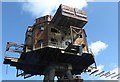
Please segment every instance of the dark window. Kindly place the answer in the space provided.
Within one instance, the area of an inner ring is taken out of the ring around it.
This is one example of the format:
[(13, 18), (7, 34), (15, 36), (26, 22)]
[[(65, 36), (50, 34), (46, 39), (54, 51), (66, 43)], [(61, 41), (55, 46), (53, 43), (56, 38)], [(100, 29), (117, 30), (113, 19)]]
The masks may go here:
[(52, 43), (53, 42), (57, 42), (57, 40), (53, 38), (51, 38)]
[(82, 38), (82, 34), (80, 34), (80, 38)]
[(51, 32), (59, 33), (58, 32), (56, 29), (52, 28), (51, 27)]
[(40, 44), (43, 43), (43, 40), (38, 40), (38, 44), (42, 45)]
[(63, 40), (64, 40), (64, 37), (60, 38)]

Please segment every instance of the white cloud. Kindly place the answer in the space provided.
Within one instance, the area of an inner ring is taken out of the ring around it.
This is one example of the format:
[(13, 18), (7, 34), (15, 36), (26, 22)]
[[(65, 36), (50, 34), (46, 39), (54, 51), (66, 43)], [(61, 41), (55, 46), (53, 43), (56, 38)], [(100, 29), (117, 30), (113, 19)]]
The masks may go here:
[(100, 71), (102, 71), (104, 67), (104, 65), (100, 65), (96, 67), (98, 68), (97, 69)]
[[(49, 14), (52, 14), (52, 10), (53, 12), (56, 7), (55, 3), (56, 5), (57, 3), (57, 1), (55, 0), (47, 1), (49, 0), (39, 0), (41, 1), (37, 0), (36, 2), (32, 2), (29, 0), (27, 1), (29, 2), (24, 3), (23, 6), (23, 10), (28, 12), (34, 16), (37, 17)], [(38, 1), (38, 2), (37, 3), (37, 1)]]
[(99, 53), (104, 50), (109, 46), (107, 44), (101, 41), (97, 41), (92, 43), (91, 43), (89, 47), (92, 51), (95, 56), (99, 54)]
[[(85, 0), (23, 0), (26, 1), (23, 5), (22, 7), (24, 11), (26, 11), (33, 15), (35, 17), (37, 17), (45, 15), (49, 15), (49, 14), (53, 15), (54, 14), (56, 9), (57, 9), (60, 4), (62, 4), (77, 8), (82, 9), (82, 8), (87, 6), (87, 1)], [(92, 1), (94, 0), (90, 0)]]

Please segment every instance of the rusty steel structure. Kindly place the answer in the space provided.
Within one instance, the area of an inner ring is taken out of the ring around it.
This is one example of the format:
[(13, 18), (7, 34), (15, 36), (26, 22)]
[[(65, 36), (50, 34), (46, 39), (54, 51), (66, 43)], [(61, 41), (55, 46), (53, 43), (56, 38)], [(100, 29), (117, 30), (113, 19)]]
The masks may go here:
[[(87, 40), (87, 36), (84, 27), (87, 22), (88, 22), (87, 17), (85, 12), (76, 8), (72, 8), (64, 5), (60, 5), (57, 11), (54, 16), (47, 15), (36, 19), (35, 23), (31, 26), (28, 26), (28, 28), (25, 35), (26, 36), (24, 44), (17, 45), (19, 44), (9, 42), (7, 43), (6, 52), (10, 51), (11, 52), (16, 52), (20, 54), (18, 58), (8, 57), (6, 53), (4, 60), (4, 64), (9, 64), (12, 66), (16, 67), (17, 71), (17, 77), (20, 76), (24, 76), (24, 78), (27, 78), (36, 75), (44, 75), (44, 82), (54, 81), (54, 77), (57, 76), (59, 82), (64, 82), (62, 81), (67, 80), (73, 82), (76, 80), (84, 81), (78, 77), (77, 76), (73, 78), (73, 75), (79, 75), (85, 71), (87, 71), (89, 67), (93, 64), (95, 64), (96, 69), (96, 65), (94, 57), (92, 52), (88, 47)], [(93, 68), (91, 66), (91, 68), (88, 72)]]

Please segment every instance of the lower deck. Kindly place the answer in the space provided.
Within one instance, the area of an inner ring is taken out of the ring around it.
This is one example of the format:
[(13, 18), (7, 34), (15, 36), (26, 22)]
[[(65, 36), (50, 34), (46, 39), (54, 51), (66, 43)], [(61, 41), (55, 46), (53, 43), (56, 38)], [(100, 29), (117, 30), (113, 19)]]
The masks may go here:
[[(10, 58), (5, 58), (4, 63), (5, 64), (11, 64), (9, 65), (14, 66), (18, 69), (23, 70), (26, 74), (39, 75), (43, 75), (45, 70), (49, 65), (54, 64), (60, 65), (63, 64), (68, 64), (72, 65), (72, 74), (80, 74), (84, 71), (83, 70), (88, 68), (88, 66), (93, 65), (91, 64), (95, 63), (95, 61), (93, 55), (90, 53), (83, 53), (81, 56), (76, 54), (77, 53), (66, 52), (63, 50), (57, 48), (45, 47), (47, 48), (44, 48), (28, 52), (24, 53), (22, 53), (19, 59), (16, 59), (16, 61), (12, 61), (14, 60)], [(63, 54), (62, 50), (63, 51), (65, 52)]]

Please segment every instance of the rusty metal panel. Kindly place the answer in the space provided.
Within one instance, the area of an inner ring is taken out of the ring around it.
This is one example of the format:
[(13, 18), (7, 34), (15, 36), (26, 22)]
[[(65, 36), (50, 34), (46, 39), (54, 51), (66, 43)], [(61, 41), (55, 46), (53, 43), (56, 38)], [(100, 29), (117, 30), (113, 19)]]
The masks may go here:
[[(82, 32), (82, 36), (85, 37), (85, 38), (79, 38), (77, 39), (78, 36), (77, 35), (79, 35), (79, 32), (77, 33), (78, 34), (74, 33), (71, 35), (75, 37), (74, 38), (73, 41), (71, 40), (70, 29), (68, 26), (67, 29), (63, 29), (67, 27), (66, 26), (67, 25), (71, 25), (69, 24), (71, 23), (67, 24), (66, 23), (65, 26), (62, 26), (63, 28), (58, 27), (60, 26), (54, 26), (53, 22), (50, 22), (54, 20), (52, 20), (52, 16), (46, 15), (48, 16), (41, 17), (37, 19), (36, 18), (36, 22), (33, 26), (32, 34), (33, 32), (32, 39), (32, 43), (33, 43), (32, 45), (33, 49), (37, 49), (49, 46), (60, 48), (64, 48), (64, 49), (68, 47), (69, 44), (74, 41), (75, 46), (76, 45), (85, 44), (86, 46), (84, 49), (86, 52), (87, 47), (86, 43), (85, 41), (86, 36), (84, 36), (84, 32)], [(72, 8), (62, 5), (59, 8), (61, 7), (63, 12), (66, 13), (66, 12), (69, 13), (74, 14), (72, 13), (76, 14), (76, 13), (85, 15), (85, 13), (79, 10)], [(72, 17), (70, 21), (69, 18), (70, 17), (67, 17), (63, 15), (65, 14), (60, 15), (64, 18), (65, 17), (65, 19), (61, 20), (65, 23), (67, 22), (65, 21), (71, 22), (71, 21), (75, 21), (78, 19), (73, 19)], [(79, 30), (82, 28), (77, 27), (73, 27), (77, 29), (77, 31), (81, 31)], [(54, 23), (56, 23), (56, 21), (60, 22), (62, 21), (58, 21), (60, 17), (58, 17), (55, 21)], [(29, 41), (31, 41), (29, 37), (28, 36), (28, 43), (30, 43)], [(58, 14), (61, 14), (59, 11)]]
[(52, 18), (52, 16), (48, 15), (45, 16), (41, 17), (36, 19), (36, 21), (33, 28), (33, 49), (43, 48), (44, 47), (48, 45), (48, 37), (49, 33), (48, 32), (48, 28), (51, 28), (47, 26), (50, 26), (50, 22)]
[(32, 49), (32, 43), (33, 37), (32, 39), (33, 32), (32, 34), (33, 29), (32, 26), (28, 26), (25, 37), (25, 41), (26, 49), (25, 50), (27, 51)]
[(64, 29), (62, 28), (60, 28), (60, 26), (63, 26), (64, 28), (65, 30), (65, 28), (69, 28), (71, 26), (80, 27), (78, 28), (83, 28), (83, 27), (87, 22), (87, 17), (84, 11), (82, 11), (76, 8), (72, 8), (64, 5), (60, 5), (57, 11), (52, 20), (52, 23), (57, 27), (59, 27), (58, 29)]
[(70, 28), (71, 30), (71, 38), (73, 45), (80, 46), (80, 45), (84, 45), (84, 47), (82, 51), (84, 52), (88, 52), (88, 46), (86, 36), (87, 36), (83, 28), (80, 28), (71, 26)]
[(60, 33), (58, 29), (57, 31), (57, 29), (53, 27), (48, 27), (50, 28), (49, 31), (48, 37), (49, 37), (48, 41), (48, 45), (51, 46), (53, 46), (60, 47), (61, 43), (61, 33)]
[(40, 30), (44, 28), (45, 29), (45, 27), (39, 26), (40, 27), (35, 27), (33, 33), (34, 33), (33, 37), (34, 39), (33, 40), (33, 44), (34, 48), (39, 48), (43, 46), (43, 43), (46, 37), (45, 30), (44, 30)]
[(45, 15), (47, 16), (40, 17), (36, 19), (36, 23), (34, 24), (41, 24), (46, 22), (50, 22), (52, 18), (53, 17), (49, 15)]

